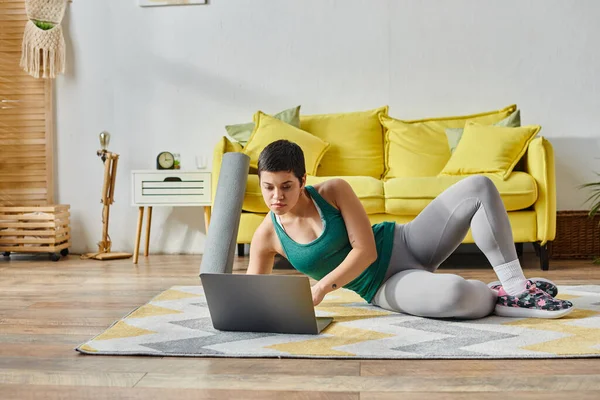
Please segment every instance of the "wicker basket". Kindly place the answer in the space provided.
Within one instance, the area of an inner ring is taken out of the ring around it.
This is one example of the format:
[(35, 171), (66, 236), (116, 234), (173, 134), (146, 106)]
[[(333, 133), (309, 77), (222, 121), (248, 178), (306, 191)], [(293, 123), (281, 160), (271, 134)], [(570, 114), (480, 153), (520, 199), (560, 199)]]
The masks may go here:
[(12, 252), (25, 253), (49, 253), (53, 261), (57, 261), (61, 255), (67, 255), (70, 244), (70, 205), (52, 205), (50, 206), (8, 207), (0, 207), (0, 251), (8, 255)]
[(592, 219), (585, 210), (577, 211), (557, 211), (557, 224), (556, 237), (549, 248), (550, 257), (554, 259), (593, 259), (600, 256), (600, 216), (596, 216)]

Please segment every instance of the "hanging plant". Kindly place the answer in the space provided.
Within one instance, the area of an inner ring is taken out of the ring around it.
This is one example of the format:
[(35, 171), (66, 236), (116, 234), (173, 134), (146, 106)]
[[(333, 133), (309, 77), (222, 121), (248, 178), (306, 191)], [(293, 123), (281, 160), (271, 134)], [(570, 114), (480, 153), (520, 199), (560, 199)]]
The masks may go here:
[(26, 0), (26, 11), (29, 19), (26, 24), (23, 39), (20, 65), (27, 73), (36, 78), (55, 78), (57, 74), (65, 72), (65, 43), (61, 24), (66, 8), (67, 0)]
[(39, 28), (43, 30), (47, 30), (52, 29), (55, 25), (54, 23), (45, 21), (33, 20), (31, 21)]

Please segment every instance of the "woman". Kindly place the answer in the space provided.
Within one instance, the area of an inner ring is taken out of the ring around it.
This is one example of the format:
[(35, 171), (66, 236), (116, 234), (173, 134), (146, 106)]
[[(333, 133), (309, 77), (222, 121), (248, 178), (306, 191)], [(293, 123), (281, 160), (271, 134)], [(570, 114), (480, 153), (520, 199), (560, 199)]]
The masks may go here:
[[(271, 274), (275, 253), (284, 256), (298, 270), (318, 281), (312, 288), (313, 304), (318, 305), (326, 294), (342, 287), (353, 290), (368, 302), (385, 309), (424, 317), (474, 319), (484, 317), (495, 311), (498, 315), (518, 317), (559, 318), (573, 310), (571, 302), (555, 299), (556, 286), (548, 280), (525, 278), (516, 253), (508, 217), (497, 189), (489, 178), (482, 176), (468, 177), (448, 188), (429, 204), (414, 220), (407, 224), (385, 222), (371, 226), (364, 208), (348, 183), (341, 179), (332, 179), (313, 186), (305, 186), (306, 178), (304, 156), (300, 146), (285, 140), (279, 140), (268, 145), (259, 155), (258, 172), (262, 195), (270, 211), (252, 237), (248, 274)], [(499, 282), (487, 286), (482, 281), (466, 280), (458, 275), (434, 273), (439, 266), (462, 242), (470, 227), (477, 247), (483, 251), (499, 278)]]

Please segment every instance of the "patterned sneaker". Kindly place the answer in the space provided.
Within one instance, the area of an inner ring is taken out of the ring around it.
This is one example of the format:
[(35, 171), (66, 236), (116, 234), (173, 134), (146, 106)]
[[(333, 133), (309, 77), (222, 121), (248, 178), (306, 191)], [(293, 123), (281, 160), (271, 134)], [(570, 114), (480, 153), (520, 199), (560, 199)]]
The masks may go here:
[(537, 318), (560, 318), (570, 313), (573, 309), (573, 304), (568, 301), (555, 299), (547, 293), (543, 291), (536, 286), (535, 282), (528, 280), (526, 284), (526, 291), (516, 296), (507, 295), (502, 286), (498, 291), (498, 298), (495, 310), (496, 315), (508, 317)]
[[(529, 280), (535, 283), (537, 288), (545, 292), (551, 296), (556, 297), (558, 293), (558, 289), (556, 285), (552, 281), (542, 278), (530, 278)], [(488, 283), (488, 287), (497, 291), (499, 290), (502, 285), (500, 281), (494, 281), (496, 282)]]

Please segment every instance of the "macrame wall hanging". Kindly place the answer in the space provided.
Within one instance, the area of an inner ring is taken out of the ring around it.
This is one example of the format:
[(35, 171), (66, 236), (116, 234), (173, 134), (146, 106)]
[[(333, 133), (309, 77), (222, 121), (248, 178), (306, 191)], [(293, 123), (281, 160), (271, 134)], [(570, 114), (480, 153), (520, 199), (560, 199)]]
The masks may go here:
[(24, 32), (20, 65), (27, 73), (36, 78), (55, 78), (57, 74), (64, 72), (66, 59), (64, 38), (61, 24), (64, 16), (68, 0), (26, 0), (26, 10), (28, 18)]

